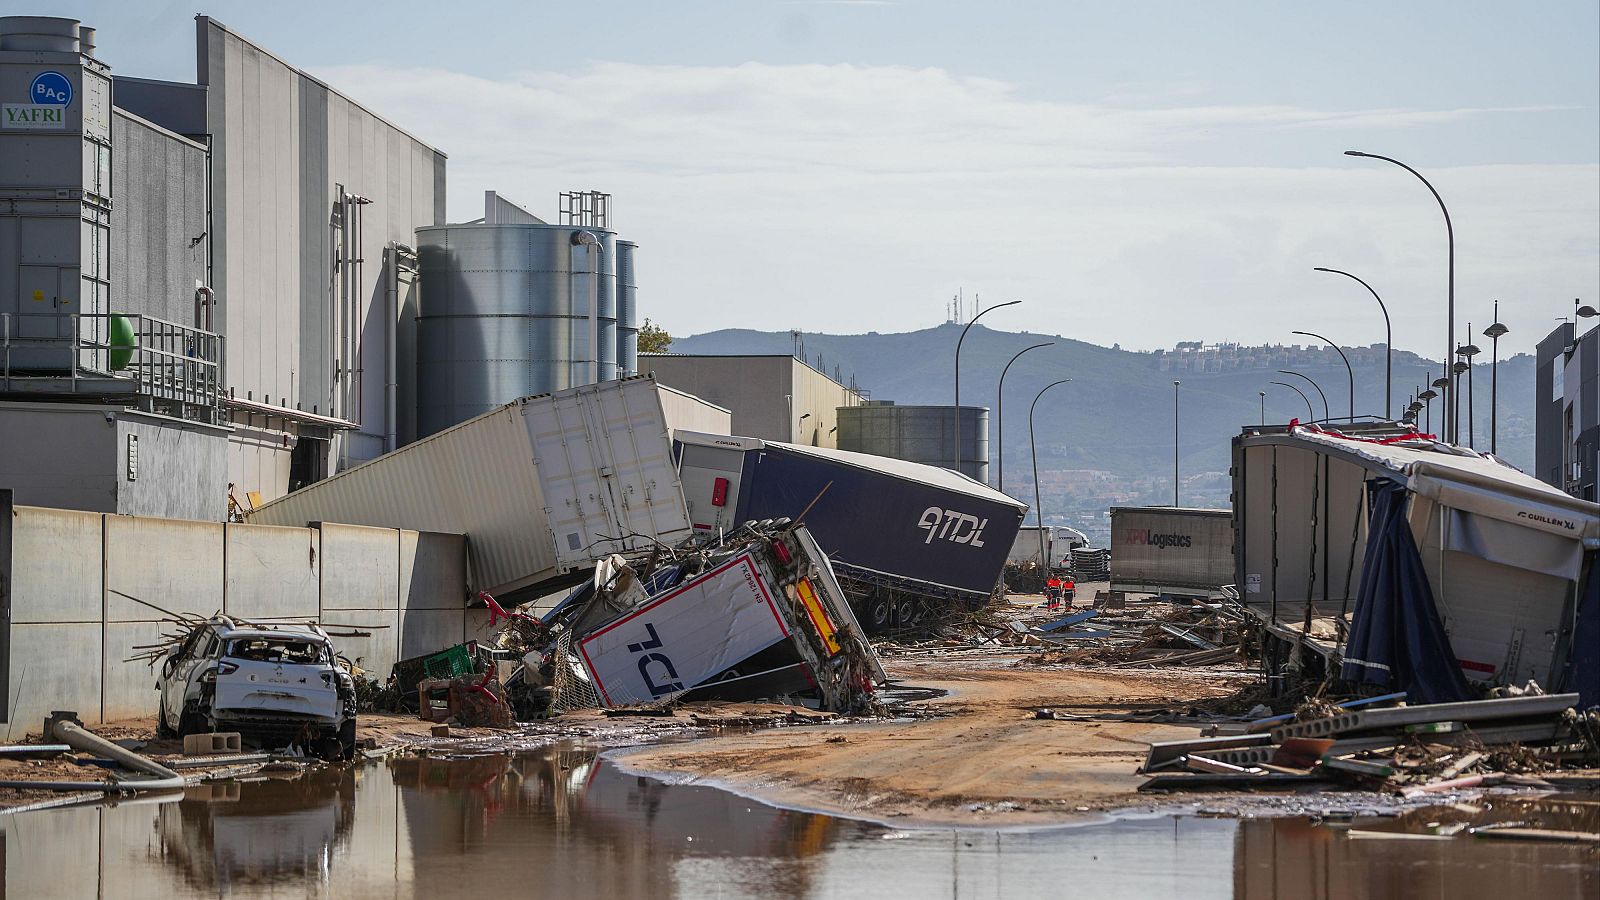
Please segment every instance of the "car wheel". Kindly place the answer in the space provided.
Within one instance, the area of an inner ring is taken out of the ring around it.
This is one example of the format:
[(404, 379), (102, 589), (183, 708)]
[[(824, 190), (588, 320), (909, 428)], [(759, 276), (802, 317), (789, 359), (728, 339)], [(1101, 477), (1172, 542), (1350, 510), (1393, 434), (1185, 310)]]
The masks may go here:
[(196, 710), (188, 709), (181, 714), (178, 726), (178, 736), (182, 737), (192, 734), (208, 733), (213, 730), (207, 720)]
[(356, 720), (352, 717), (341, 724), (338, 737), (339, 751), (339, 759), (347, 761), (354, 759), (357, 739), (356, 734)]
[(171, 726), (168, 721), (165, 709), (164, 704), (158, 706), (158, 720), (156, 732), (158, 738), (168, 739), (176, 737), (177, 733)]

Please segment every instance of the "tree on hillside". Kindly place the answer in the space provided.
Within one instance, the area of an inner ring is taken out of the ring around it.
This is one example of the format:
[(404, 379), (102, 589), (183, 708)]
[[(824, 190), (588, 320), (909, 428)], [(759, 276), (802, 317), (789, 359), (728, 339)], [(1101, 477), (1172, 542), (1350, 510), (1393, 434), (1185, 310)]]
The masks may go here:
[(673, 340), (672, 336), (660, 326), (655, 324), (647, 317), (637, 335), (637, 348), (639, 352), (654, 353), (661, 353), (668, 352)]

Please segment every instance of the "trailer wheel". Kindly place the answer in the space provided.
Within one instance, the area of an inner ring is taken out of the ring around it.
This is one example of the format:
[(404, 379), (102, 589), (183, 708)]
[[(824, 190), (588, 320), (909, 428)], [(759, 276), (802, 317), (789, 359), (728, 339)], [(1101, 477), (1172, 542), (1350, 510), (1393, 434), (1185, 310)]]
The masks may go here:
[(896, 625), (901, 628), (914, 628), (920, 625), (924, 616), (925, 608), (920, 601), (913, 599), (904, 599), (897, 604), (895, 613)]
[(886, 597), (879, 595), (874, 595), (867, 601), (866, 608), (867, 616), (866, 629), (872, 633), (881, 633), (889, 627), (893, 616), (894, 608), (892, 602)]

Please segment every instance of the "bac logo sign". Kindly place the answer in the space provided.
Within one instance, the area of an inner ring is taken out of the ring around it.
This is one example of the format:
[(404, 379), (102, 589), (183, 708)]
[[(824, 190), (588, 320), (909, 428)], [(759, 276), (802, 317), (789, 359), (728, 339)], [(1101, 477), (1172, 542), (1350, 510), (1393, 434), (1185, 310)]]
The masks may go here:
[(64, 107), (70, 105), (73, 95), (73, 90), (70, 80), (60, 72), (52, 71), (44, 71), (34, 78), (30, 87), (30, 102), (36, 105)]
[(66, 109), (71, 104), (74, 94), (72, 83), (64, 74), (56, 71), (44, 71), (35, 76), (30, 84), (27, 103), (6, 103), (0, 106), (0, 128), (33, 130), (50, 129), (58, 130), (66, 128)]

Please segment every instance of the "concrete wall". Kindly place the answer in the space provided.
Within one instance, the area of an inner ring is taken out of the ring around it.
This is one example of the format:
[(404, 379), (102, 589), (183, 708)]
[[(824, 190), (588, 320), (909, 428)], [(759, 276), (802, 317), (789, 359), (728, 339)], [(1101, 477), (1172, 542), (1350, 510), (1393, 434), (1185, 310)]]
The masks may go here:
[(661, 383), (702, 398), (731, 412), (731, 434), (762, 439), (837, 448), (837, 408), (861, 404), (861, 396), (790, 355), (752, 356), (712, 356), (640, 354), (639, 371), (654, 372)]
[(202, 326), (194, 320), (195, 287), (207, 283), (206, 263), (209, 250), (205, 203), (205, 146), (118, 109), (112, 117), (112, 178), (115, 201), (112, 214), (110, 259), (112, 312), (152, 316), (183, 325)]
[[(225, 430), (109, 406), (0, 402), (0, 486), (15, 489), (17, 503), (104, 512), (219, 521), (226, 513)], [(129, 436), (137, 436), (137, 467), (129, 476)]]
[(18, 505), (12, 518), (10, 662), (6, 720), (8, 740), (36, 728), (51, 709), (75, 709), (89, 722), (153, 715), (156, 708), (155, 673), (143, 662), (124, 662), (144, 645), (158, 644), (169, 627), (158, 609), (206, 616), (218, 612), (254, 619), (316, 618), (325, 623), (371, 632), (369, 637), (336, 638), (337, 647), (381, 680), (395, 661), (489, 634), (481, 610), (466, 609), (466, 545), (461, 535), (335, 525), (295, 528), (145, 518)]

